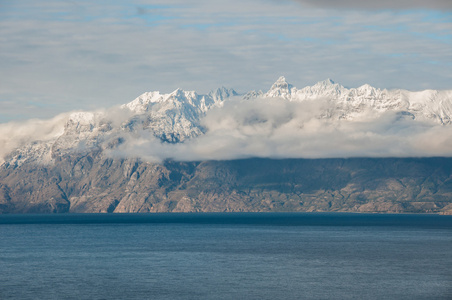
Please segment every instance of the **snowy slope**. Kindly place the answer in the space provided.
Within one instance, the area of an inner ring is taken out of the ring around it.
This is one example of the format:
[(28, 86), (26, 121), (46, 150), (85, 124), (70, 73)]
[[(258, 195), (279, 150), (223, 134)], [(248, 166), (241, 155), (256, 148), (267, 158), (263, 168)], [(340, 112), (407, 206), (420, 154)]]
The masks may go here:
[(377, 113), (389, 111), (395, 111), (415, 119), (430, 120), (443, 125), (450, 125), (452, 121), (452, 90), (443, 91), (429, 90), (414, 92), (403, 90), (378, 89), (366, 84), (357, 88), (346, 88), (330, 79), (299, 89), (288, 83), (284, 77), (280, 77), (266, 93), (253, 91), (240, 96), (233, 90), (222, 87), (208, 94), (200, 95), (193, 91), (185, 91), (178, 89), (171, 93), (147, 92), (117, 109), (95, 112), (80, 112), (67, 114), (66, 122), (62, 126), (60, 134), (51, 138), (30, 137), (29, 142), (20, 144), (3, 159), (6, 165), (17, 166), (27, 162), (51, 163), (75, 151), (79, 152), (100, 151), (113, 148), (124, 141), (122, 137), (126, 134), (138, 136), (148, 134), (166, 143), (180, 143), (204, 134), (206, 129), (201, 126), (200, 120), (210, 109), (222, 107), (225, 102), (232, 99), (275, 98), (298, 102), (309, 101), (324, 101), (327, 112), (320, 117), (339, 121), (343, 119), (352, 121), (369, 110)]
[(131, 102), (122, 106), (123, 109), (128, 109), (134, 113), (136, 117), (131, 119), (126, 126), (129, 130), (133, 131), (138, 129), (143, 130), (149, 130), (162, 140), (168, 142), (181, 142), (188, 138), (193, 138), (203, 133), (203, 129), (199, 124), (199, 120), (210, 108), (222, 106), (224, 100), (238, 95), (233, 89), (227, 89), (223, 87), (216, 90), (206, 95), (199, 95), (193, 91), (183, 91), (179, 89), (169, 94), (161, 94), (157, 92), (144, 93)]
[[(163, 142), (176, 143), (201, 135), (205, 132), (199, 122), (208, 110), (214, 107), (221, 107), (225, 100), (238, 96), (234, 90), (222, 87), (205, 95), (200, 95), (193, 91), (183, 91), (178, 89), (168, 94), (161, 94), (157, 92), (146, 92), (127, 104), (122, 105), (119, 109), (101, 112), (81, 112), (69, 113), (59, 135), (45, 140), (34, 140), (30, 136), (30, 142), (15, 149), (5, 157), (4, 161), (7, 165), (19, 166), (26, 162), (50, 163), (74, 152), (86, 152), (111, 148), (120, 143), (121, 137), (125, 134), (138, 136), (144, 133), (150, 133)], [(114, 112), (114, 117), (109, 113)]]
[(378, 89), (366, 84), (356, 88), (346, 88), (330, 79), (319, 82), (314, 85), (299, 89), (288, 83), (284, 77), (280, 77), (271, 88), (268, 92), (264, 94), (264, 97), (281, 97), (290, 101), (300, 101), (322, 99), (329, 101), (329, 108), (334, 112), (332, 116), (336, 116), (340, 119), (353, 119), (354, 116), (367, 110), (373, 110), (378, 112), (393, 111), (405, 112), (411, 114), (416, 118), (427, 119), (431, 119), (442, 124), (451, 124), (452, 108), (452, 90), (443, 91), (429, 90), (414, 92), (399, 89), (397, 90)]

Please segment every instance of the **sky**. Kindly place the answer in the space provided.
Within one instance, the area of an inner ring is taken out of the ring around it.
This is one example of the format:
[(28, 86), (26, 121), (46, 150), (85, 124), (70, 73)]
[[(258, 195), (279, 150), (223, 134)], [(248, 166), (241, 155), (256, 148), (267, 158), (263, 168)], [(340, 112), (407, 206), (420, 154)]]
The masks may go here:
[(187, 1), (177, 0), (155, 1), (52, 1), (0, 0), (0, 123), (38, 118), (47, 119), (66, 111), (91, 110), (127, 103), (146, 91), (158, 91), (168, 93), (178, 88), (205, 93), (222, 86), (235, 89), (239, 92), (262, 89), (266, 91), (279, 76), (284, 75), (289, 82), (300, 88), (328, 78), (348, 87), (356, 87), (366, 83), (379, 88), (401, 88), (411, 90), (436, 89), (452, 89), (452, 0), (399, 0), (367, 1), (345, 0), (244, 0), (215, 1), (201, 0)]

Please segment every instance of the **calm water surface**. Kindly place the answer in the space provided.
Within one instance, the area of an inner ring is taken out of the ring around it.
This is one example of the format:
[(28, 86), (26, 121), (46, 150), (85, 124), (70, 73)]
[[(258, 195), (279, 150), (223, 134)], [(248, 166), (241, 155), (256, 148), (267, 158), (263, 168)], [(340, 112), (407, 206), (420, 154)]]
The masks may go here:
[(307, 214), (179, 214), (139, 215), (124, 214), (120, 215), (0, 215), (0, 299), (452, 299), (452, 216), (418, 215)]

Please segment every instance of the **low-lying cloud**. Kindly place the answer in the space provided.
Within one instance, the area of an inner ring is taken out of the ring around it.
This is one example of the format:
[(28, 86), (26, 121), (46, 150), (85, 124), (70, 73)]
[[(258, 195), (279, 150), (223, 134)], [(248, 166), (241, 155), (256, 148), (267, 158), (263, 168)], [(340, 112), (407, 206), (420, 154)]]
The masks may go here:
[(3, 163), (5, 156), (15, 149), (37, 141), (43, 141), (50, 140), (62, 134), (64, 130), (64, 125), (68, 118), (68, 114), (61, 114), (51, 119), (47, 120), (34, 119), (23, 122), (12, 122), (0, 124), (0, 164)]
[(338, 120), (329, 108), (328, 101), (315, 101), (293, 102), (281, 99), (257, 99), (226, 102), (224, 107), (210, 110), (201, 122), (207, 132), (203, 135), (179, 144), (162, 143), (149, 132), (144, 131), (137, 135), (125, 137), (126, 142), (111, 154), (127, 157), (140, 157), (149, 161), (159, 161), (170, 159), (186, 161), (201, 160), (227, 160), (253, 157), (284, 158), (327, 158), (350, 157), (402, 157), (425, 156), (452, 156), (452, 129), (448, 126), (441, 125), (432, 121), (421, 121), (412, 119), (412, 116), (395, 112), (378, 113), (374, 111), (363, 112), (352, 120)]
[[(99, 110), (91, 113), (81, 112), (69, 112), (60, 114), (50, 119), (32, 119), (20, 122), (11, 122), (0, 124), (0, 165), (4, 162), (5, 158), (15, 150), (37, 143), (52, 143), (65, 132), (66, 127), (70, 121), (80, 122), (85, 125), (99, 126), (103, 123), (108, 122), (112, 128), (119, 128), (127, 119), (131, 117), (131, 112), (118, 107), (114, 107), (109, 109)], [(85, 120), (80, 120), (78, 116), (90, 116)], [(83, 149), (83, 136), (78, 146)], [(44, 149), (35, 151), (46, 151)]]
[[(92, 118), (81, 122), (85, 125), (91, 124), (88, 135), (80, 134), (75, 131), (63, 139), (67, 141), (78, 140), (74, 145), (70, 143), (71, 151), (87, 151), (86, 145), (98, 145), (105, 149), (105, 155), (117, 158), (137, 158), (151, 162), (161, 162), (168, 159), (180, 161), (227, 160), (257, 157), (281, 159), (286, 158), (336, 158), (359, 157), (415, 157), (452, 156), (452, 126), (442, 125), (432, 120), (421, 120), (408, 113), (389, 111), (383, 113), (372, 110), (363, 110), (348, 119), (340, 118), (344, 112), (332, 104), (331, 100), (321, 99), (293, 102), (279, 98), (263, 99), (229, 100), (223, 106), (210, 110), (199, 122), (206, 134), (174, 144), (162, 142), (150, 129), (136, 129), (131, 130), (124, 126), (134, 117), (128, 109), (117, 108), (101, 111), (91, 114)], [(15, 149), (34, 143), (46, 142), (51, 143), (62, 134), (70, 120), (78, 120), (80, 114), (66, 113), (49, 120), (32, 120), (21, 123), (8, 123), (0, 125), (0, 162)], [(110, 130), (97, 129), (108, 123)]]

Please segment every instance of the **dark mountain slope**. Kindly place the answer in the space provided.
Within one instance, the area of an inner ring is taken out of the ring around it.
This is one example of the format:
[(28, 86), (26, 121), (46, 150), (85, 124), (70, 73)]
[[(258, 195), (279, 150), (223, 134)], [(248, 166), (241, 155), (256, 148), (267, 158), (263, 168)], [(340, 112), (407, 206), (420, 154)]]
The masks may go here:
[(242, 211), (342, 211), (365, 212), (452, 212), (452, 158), (361, 158), (339, 159), (249, 159), (226, 161), (182, 162), (167, 161), (162, 164), (153, 164), (134, 159), (119, 159), (105, 158), (99, 151), (87, 154), (65, 156), (53, 165), (25, 164), (21, 166), (3, 165), (0, 171), (0, 212), (5, 213), (97, 212)]

